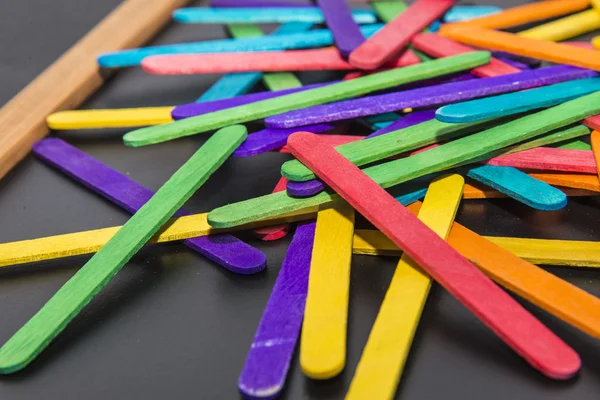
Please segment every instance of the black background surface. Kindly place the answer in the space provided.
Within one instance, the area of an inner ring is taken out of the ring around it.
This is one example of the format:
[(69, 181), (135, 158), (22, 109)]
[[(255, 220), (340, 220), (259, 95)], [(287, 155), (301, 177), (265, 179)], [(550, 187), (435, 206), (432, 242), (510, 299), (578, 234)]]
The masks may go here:
[[(236, 381), (290, 239), (265, 244), (247, 235), (241, 236), (268, 255), (268, 270), (255, 276), (235, 276), (176, 242), (143, 249), (24, 372), (0, 378), (0, 398), (9, 399), (238, 399)], [(431, 293), (397, 395), (397, 399), (597, 399), (600, 392), (600, 343), (528, 304), (524, 305), (580, 353), (583, 363), (582, 373), (569, 382), (553, 382), (534, 371), (445, 291), (436, 286)], [(128, 214), (29, 156), (0, 182), (0, 243), (111, 226), (126, 222)], [(119, 0), (5, 0), (0, 3), (0, 104), (5, 103), (118, 4)], [(600, 198), (570, 198), (567, 208), (556, 212), (538, 212), (511, 200), (463, 201), (457, 220), (480, 234), (528, 237), (599, 240)], [(387, 257), (354, 256), (352, 270), (347, 368), (337, 379), (319, 383), (304, 378), (295, 358), (287, 384), (284, 399), (343, 399), (397, 260)], [(127, 130), (61, 132), (59, 136), (155, 191), (206, 139), (194, 137), (137, 149), (125, 148), (119, 139)], [(19, 328), (90, 258), (81, 256), (0, 270), (0, 344), (4, 342)], [(170, 105), (193, 101), (219, 77), (215, 75), (184, 77), (162, 77), (146, 75), (139, 68), (121, 71), (85, 104), (85, 108), (105, 108)], [(187, 204), (189, 210), (202, 213), (218, 206), (268, 193), (278, 180), (280, 164), (291, 156), (272, 152), (254, 158), (230, 159)], [(154, 43), (206, 40), (227, 37), (224, 27), (215, 25), (171, 25)], [(593, 269), (549, 268), (551, 272), (596, 295), (600, 295), (600, 272)], [(338, 75), (299, 74), (304, 83), (333, 78)], [(522, 2), (489, 0), (478, 3), (512, 6)]]

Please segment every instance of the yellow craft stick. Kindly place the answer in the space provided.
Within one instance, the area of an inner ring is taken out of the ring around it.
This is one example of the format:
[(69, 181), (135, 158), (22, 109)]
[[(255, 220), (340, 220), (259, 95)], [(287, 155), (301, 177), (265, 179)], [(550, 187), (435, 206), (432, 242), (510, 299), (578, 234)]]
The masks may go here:
[[(556, 265), (576, 267), (600, 267), (600, 242), (564, 240), (531, 239), (527, 238), (498, 237), (483, 237), (519, 257), (534, 264), (543, 265)], [(353, 248), (353, 254), (380, 256), (398, 256), (402, 253), (400, 249), (380, 231), (372, 230), (356, 230), (354, 235)]]
[(315, 236), (310, 269), (308, 291), (302, 330), (300, 354), (300, 364), (305, 374), (314, 379), (329, 379), (339, 374), (345, 366), (346, 354), (346, 339), (351, 257), (354, 228), (354, 209), (345, 202), (339, 202), (334, 207), (318, 211)]
[[(106, 228), (41, 238), (0, 244), (0, 267), (60, 258), (97, 252), (122, 226)], [(219, 229), (211, 227), (207, 221), (207, 213), (187, 216), (172, 219), (154, 236), (147, 243), (158, 243), (188, 239), (194, 237), (240, 230), (252, 229), (265, 226), (287, 223), (314, 218), (318, 209), (314, 207), (283, 215), (283, 216), (226, 229)]]
[(595, 30), (600, 29), (600, 11), (595, 9), (591, 9), (535, 27), (518, 33), (519, 36), (535, 39), (554, 41), (560, 41), (569, 39)]
[[(346, 399), (392, 399), (394, 395), (431, 285), (431, 278), (425, 273), (407, 256), (403, 255), (397, 267), (364, 350), (347, 394)], [(459, 175), (452, 175), (435, 179), (430, 186), (417, 217), (441, 237), (446, 238), (450, 231), (462, 194), (464, 179)]]
[(172, 105), (165, 107), (156, 107), (113, 109), (79, 110), (74, 110), (57, 112), (52, 114), (47, 117), (47, 123), (50, 128), (56, 130), (87, 129), (103, 128), (126, 127), (137, 127), (155, 125), (173, 122), (171, 112), (174, 108)]

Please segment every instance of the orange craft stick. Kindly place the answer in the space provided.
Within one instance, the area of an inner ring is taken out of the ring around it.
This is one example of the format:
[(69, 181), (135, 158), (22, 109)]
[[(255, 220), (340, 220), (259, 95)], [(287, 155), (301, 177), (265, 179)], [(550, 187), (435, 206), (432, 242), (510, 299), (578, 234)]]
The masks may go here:
[(588, 191), (600, 192), (600, 182), (598, 176), (593, 175), (566, 173), (529, 173), (530, 176), (545, 182), (551, 185), (572, 188), (590, 190)]
[(600, 70), (600, 52), (579, 47), (542, 40), (527, 38), (513, 34), (499, 31), (490, 30), (474, 27), (462, 27), (459, 29), (453, 29), (443, 33), (444, 35), (461, 42), (484, 48), (509, 52), (511, 53), (561, 64), (567, 64), (596, 70)]
[(590, 139), (591, 137), (591, 144), (596, 164), (597, 168), (597, 174), (600, 180), (600, 168), (597, 167), (600, 166), (600, 132), (595, 130), (591, 133)]
[(585, 9), (590, 5), (590, 0), (548, 0), (511, 8), (501, 12), (482, 17), (469, 20), (464, 22), (442, 25), (440, 32), (444, 33), (450, 30), (467, 26), (491, 29), (500, 29), (512, 27), (532, 22), (551, 18), (571, 13)]

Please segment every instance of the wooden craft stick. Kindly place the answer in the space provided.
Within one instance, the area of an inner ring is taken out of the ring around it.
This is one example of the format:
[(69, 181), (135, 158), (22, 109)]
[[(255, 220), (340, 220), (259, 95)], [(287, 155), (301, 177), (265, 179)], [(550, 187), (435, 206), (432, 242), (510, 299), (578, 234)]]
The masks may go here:
[(305, 375), (314, 379), (329, 379), (339, 374), (345, 366), (346, 354), (346, 333), (350, 284), (350, 272), (355, 210), (343, 201), (335, 206), (318, 212), (308, 285), (308, 292), (302, 330), (300, 353), (300, 364)]
[[(36, 143), (32, 149), (36, 156), (78, 182), (123, 208), (131, 213), (135, 213), (154, 195), (152, 191), (140, 185), (133, 180), (58, 138), (49, 138)], [(205, 256), (210, 260), (235, 273), (244, 274), (250, 274), (262, 271), (266, 266), (266, 258), (264, 254), (231, 235), (223, 234), (194, 238), (184, 241), (185, 245)], [(173, 215), (177, 216), (190, 215), (185, 210), (181, 209)]]
[(572, 172), (593, 174), (597, 174), (598, 172), (593, 152), (585, 150), (570, 150), (541, 147), (492, 158), (485, 162), (490, 165), (501, 166), (507, 166), (526, 169), (534, 169), (542, 171), (551, 171)]
[(310, 4), (300, 2), (269, 0), (211, 0), (210, 4), (213, 7), (312, 7), (312, 5)]
[(132, 257), (212, 174), (244, 139), (246, 135), (246, 129), (242, 126), (234, 126), (222, 130), (213, 135), (157, 192), (85, 265), (18, 331), (0, 348), (0, 373), (7, 374), (21, 370), (43, 351), (50, 343)]
[[(238, 52), (287, 50), (305, 48), (313, 48), (331, 45), (333, 41), (333, 37), (330, 31), (326, 29), (322, 29), (303, 32), (274, 36), (257, 37), (242, 39), (223, 39), (208, 41), (164, 45), (130, 49), (102, 54), (96, 59), (99, 66), (106, 68), (114, 68), (127, 67), (139, 65), (145, 57), (156, 55), (193, 53)], [(380, 24), (361, 26), (361, 31), (367, 38), (381, 28)]]
[[(141, 64), (144, 70), (149, 73), (161, 75), (180, 75), (218, 73), (235, 73), (257, 71), (309, 71), (332, 70), (352, 70), (356, 68), (344, 60), (337, 49), (332, 48), (324, 49), (256, 52), (224, 53), (185, 54), (151, 56), (144, 59)], [(416, 64), (421, 61), (411, 52), (406, 52), (388, 66), (395, 68)]]
[(313, 134), (298, 132), (289, 137), (288, 145), (294, 155), (314, 170), (316, 174), (335, 190), (359, 212), (404, 250), (406, 254), (471, 311), (533, 367), (548, 377), (555, 379), (568, 379), (576, 373), (580, 366), (580, 359), (576, 353), (475, 267), (453, 249), (433, 231), (415, 217), (382, 188), (353, 164)]
[(599, 178), (600, 178), (600, 132), (599, 132), (595, 130), (591, 133), (590, 140), (591, 144), (594, 158), (596, 166), (597, 172), (596, 172)]
[(483, 29), (475, 27), (462, 27), (459, 29), (451, 29), (444, 33), (444, 35), (460, 42), (480, 47), (509, 52), (529, 57), (537, 58), (546, 61), (562, 64), (567, 64), (596, 70), (600, 70), (600, 60), (599, 53), (596, 51), (548, 41), (528, 38), (505, 32)]
[[(505, 194), (491, 188), (483, 184), (473, 180), (465, 183), (463, 194), (463, 199), (481, 199), (504, 198), (510, 197)], [(598, 196), (599, 193), (581, 189), (566, 188), (558, 186), (557, 188), (568, 197), (581, 197)]]
[(600, 115), (597, 115), (592, 117), (586, 118), (582, 123), (592, 129), (596, 130), (600, 129)]
[(435, 109), (430, 110), (414, 111), (379, 129), (367, 136), (366, 139), (368, 139), (402, 129), (403, 129), (429, 121), (435, 118)]
[(560, 173), (546, 172), (542, 173), (530, 172), (529, 175), (537, 179), (554, 186), (561, 186), (570, 188), (583, 189), (596, 192), (600, 192), (600, 184), (598, 176), (592, 175), (587, 175), (571, 173)]
[(592, 150), (591, 145), (581, 140), (572, 140), (559, 144), (551, 147), (553, 147), (562, 149), (579, 150)]
[(348, 81), (342, 82), (325, 87), (305, 91), (228, 109), (163, 125), (132, 131), (124, 136), (124, 141), (126, 145), (134, 147), (156, 143), (213, 130), (236, 123), (246, 122), (289, 111), (304, 107), (336, 101), (407, 83), (430, 78), (472, 68), (485, 63), (489, 61), (489, 53), (483, 52), (476, 52), (442, 59), (398, 69), (383, 72)]
[[(186, 0), (149, 1), (145, 0), (126, 0), (118, 7), (10, 101), (0, 109), (1, 144), (0, 149), (0, 178), (4, 175), (27, 154), (34, 143), (48, 134), (48, 129), (45, 121), (47, 116), (53, 112), (77, 107), (103, 84), (105, 75), (101, 74), (94, 58), (96, 53), (140, 45), (156, 34), (170, 19), (170, 12), (174, 9), (186, 4)], [(66, 84), (57, 85), (58, 81)]]
[(495, 6), (475, 5), (454, 5), (449, 11), (445, 13), (443, 17), (443, 21), (447, 23), (452, 23), (465, 21), (489, 15), (498, 13), (504, 11), (500, 8)]
[[(407, 255), (402, 255), (382, 303), (357, 367), (345, 400), (372, 398), (390, 399), (394, 397), (432, 282), (430, 277)], [(464, 180), (460, 175), (451, 175), (438, 178), (432, 182), (418, 215), (419, 219), (436, 234), (445, 240), (450, 232), (461, 198)]]
[(266, 125), (273, 128), (288, 128), (318, 123), (361, 117), (412, 108), (430, 107), (443, 105), (493, 95), (557, 83), (567, 80), (597, 76), (596, 72), (568, 66), (559, 66), (534, 70), (530, 70), (510, 75), (446, 83), (378, 95), (364, 97), (300, 109), (265, 118)]
[[(289, 224), (283, 224), (279, 225), (265, 227), (254, 229), (254, 233), (263, 241), (273, 241), (278, 240), (286, 236), (290, 228)], [(272, 193), (276, 193), (285, 190), (287, 179), (283, 177), (281, 177), (272, 192)]]
[(171, 113), (174, 108), (173, 106), (167, 106), (165, 107), (152, 107), (112, 109), (72, 110), (55, 112), (49, 115), (46, 119), (47, 124), (50, 129), (57, 130), (84, 129), (96, 129), (109, 128), (132, 127), (148, 126), (174, 122)]
[(494, 14), (459, 23), (443, 25), (440, 31), (443, 34), (448, 31), (458, 28), (469, 27), (476, 27), (490, 29), (503, 29), (538, 21), (548, 19), (583, 10), (589, 7), (590, 0), (572, 0), (568, 1), (558, 0), (548, 0), (546, 1), (533, 3), (510, 8)]
[(317, 4), (323, 13), (326, 24), (333, 34), (336, 46), (343, 58), (347, 59), (351, 52), (353, 51), (365, 41), (365, 37), (362, 34), (357, 23), (353, 18), (353, 15), (345, 0), (317, 0)]
[[(328, 134), (321, 137), (330, 145), (334, 146), (334, 147), (349, 143), (353, 143), (353, 142), (365, 139), (365, 136), (341, 135)], [(285, 146), (284, 146), (277, 151), (283, 153), (290, 153), (289, 149)]]
[(565, 82), (521, 92), (511, 93), (447, 105), (436, 110), (436, 118), (441, 121), (452, 123), (463, 123), (511, 115), (536, 109), (548, 107), (600, 90), (600, 77)]
[[(222, 24), (243, 23), (277, 23), (298, 22), (325, 23), (324, 13), (317, 7), (302, 7), (298, 8), (290, 7), (276, 7), (272, 8), (264, 7), (224, 8), (191, 7), (175, 10), (173, 13), (173, 19), (178, 22), (185, 23)], [(372, 24), (377, 21), (373, 12), (369, 10), (356, 10), (351, 12), (351, 16), (356, 23), (367, 24)]]
[(405, 1), (400, 0), (396, 0), (386, 1), (379, 0), (369, 3), (377, 15), (383, 22), (388, 23), (390, 22), (408, 8), (408, 6)]
[(378, 68), (387, 62), (398, 56), (407, 45), (413, 35), (425, 28), (440, 16), (452, 6), (453, 0), (418, 0), (412, 4), (400, 15), (385, 25), (383, 29), (368, 39), (351, 54), (348, 61), (353, 65), (361, 69), (370, 70)]
[(252, 399), (270, 399), (276, 397), (283, 388), (303, 319), (313, 244), (315, 232), (315, 222), (299, 224), (287, 252), (254, 338), (244, 366), (238, 381), (238, 387), (243, 395)]
[[(539, 112), (448, 143), (424, 153), (374, 166), (365, 169), (365, 173), (380, 185), (385, 188), (431, 173), (451, 168), (478, 158), (516, 143), (530, 139), (600, 112), (600, 93), (594, 93)], [(328, 203), (340, 197), (329, 192), (322, 192), (312, 197), (304, 199), (293, 198), (284, 193), (279, 193), (239, 202), (215, 209), (209, 215), (210, 225), (217, 227), (228, 227)], [(372, 139), (356, 143), (368, 143), (376, 139)], [(378, 137), (384, 138), (390, 134)]]
[(575, 14), (538, 26), (519, 32), (518, 35), (527, 38), (554, 41), (561, 41), (573, 38), (595, 30), (600, 29), (600, 10), (591, 9)]
[[(412, 43), (415, 48), (427, 54), (437, 58), (466, 53), (476, 50), (433, 33), (423, 33), (417, 34), (412, 38)], [(493, 57), (492, 56), (490, 63), (473, 69), (470, 71), (474, 76), (481, 77), (490, 77), (517, 73), (522, 71), (513, 67)]]
[[(286, 129), (275, 129), (267, 128), (250, 135), (246, 141), (234, 152), (234, 156), (239, 157), (247, 157), (254, 156), (283, 147), (287, 142), (287, 138), (293, 133), (299, 130), (298, 128)], [(303, 131), (307, 131), (313, 133), (321, 133), (329, 131), (335, 128), (333, 125), (321, 124), (316, 125), (310, 125), (302, 128)]]

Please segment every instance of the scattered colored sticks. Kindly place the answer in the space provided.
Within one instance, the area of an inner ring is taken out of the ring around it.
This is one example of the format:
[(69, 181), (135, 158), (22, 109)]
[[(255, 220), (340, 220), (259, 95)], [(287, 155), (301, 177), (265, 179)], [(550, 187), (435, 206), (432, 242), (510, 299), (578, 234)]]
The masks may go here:
[(295, 133), (289, 138), (288, 145), (293, 154), (312, 169), (358, 211), (397, 244), (413, 260), (476, 315), (503, 340), (535, 368), (547, 376), (556, 379), (566, 379), (574, 375), (580, 367), (580, 360), (577, 354), (477, 269), (404, 208), (392, 197), (358, 168), (314, 135), (306, 133)]

